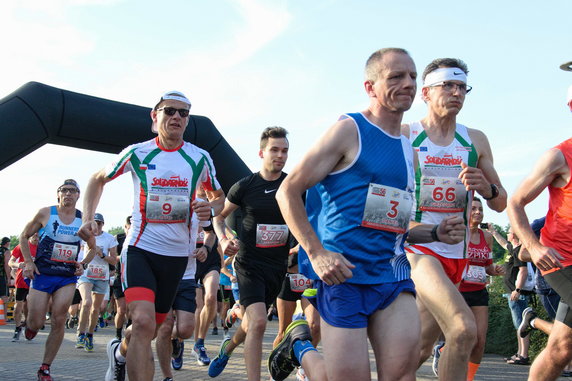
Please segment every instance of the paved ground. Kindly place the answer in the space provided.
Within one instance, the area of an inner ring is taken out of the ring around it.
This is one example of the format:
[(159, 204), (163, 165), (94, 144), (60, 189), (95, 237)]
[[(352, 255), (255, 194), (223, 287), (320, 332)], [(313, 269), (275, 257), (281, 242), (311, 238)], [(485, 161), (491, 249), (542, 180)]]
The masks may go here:
[[(104, 347), (114, 334), (114, 327), (100, 329), (95, 335), (95, 345), (94, 352), (88, 353), (82, 349), (75, 349), (75, 331), (67, 330), (62, 346), (55, 362), (52, 366), (52, 374), (55, 380), (102, 380), (106, 371), (108, 362)], [(45, 331), (41, 331), (33, 341), (29, 342), (22, 338), (20, 342), (12, 343), (11, 339), (14, 328), (13, 324), (0, 326), (0, 380), (35, 380), (37, 370), (40, 364), (44, 345), (49, 327), (48, 323)], [(522, 381), (527, 379), (528, 367), (524, 366), (507, 365), (499, 355), (486, 355), (476, 380), (499, 380)], [(185, 350), (185, 362), (182, 370), (175, 373), (175, 380), (210, 380), (207, 374), (207, 368), (197, 365), (189, 350)], [(242, 348), (239, 348), (232, 357), (225, 371), (217, 380), (246, 380)], [(269, 353), (272, 341), (277, 331), (277, 322), (269, 322), (264, 342), (264, 349), (265, 357)], [(437, 380), (431, 371), (430, 362), (422, 366), (418, 372), (417, 380)], [(206, 340), (207, 348), (210, 354), (214, 355), (222, 338), (220, 334), (216, 336), (209, 335)], [(162, 380), (160, 370), (156, 367), (155, 380)], [(263, 379), (268, 380), (269, 376), (265, 368), (263, 368)], [(295, 380), (295, 376), (291, 375), (287, 380)], [(191, 348), (191, 342), (187, 340), (187, 347)], [(376, 380), (376, 375), (372, 372), (372, 379)]]

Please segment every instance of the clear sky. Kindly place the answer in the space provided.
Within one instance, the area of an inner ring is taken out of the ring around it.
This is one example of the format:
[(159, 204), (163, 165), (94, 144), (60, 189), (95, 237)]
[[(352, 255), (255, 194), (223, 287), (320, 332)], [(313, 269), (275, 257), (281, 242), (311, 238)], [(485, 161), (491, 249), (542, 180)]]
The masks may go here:
[[(369, 103), (363, 88), (363, 66), (368, 56), (378, 48), (394, 46), (409, 49), (419, 72), (435, 57), (457, 57), (469, 64), (469, 83), (473, 88), (457, 121), (485, 132), (488, 136), (502, 182), (511, 194), (544, 151), (572, 135), (572, 116), (565, 105), (566, 88), (572, 83), (572, 74), (557, 69), (561, 63), (572, 60), (571, 1), (447, 1), (319, 0), (307, 1), (241, 0), (229, 1), (177, 0), (166, 2), (139, 0), (27, 0), (0, 2), (0, 31), (2, 53), (0, 63), (0, 99), (31, 80), (64, 89), (151, 108), (165, 90), (179, 89), (193, 101), (192, 114), (208, 116), (253, 171), (259, 169), (258, 136), (264, 127), (277, 124), (290, 130), (290, 156), (286, 171), (299, 161), (306, 150), (344, 112), (362, 111)], [(17, 235), (40, 207), (55, 204), (56, 188), (67, 178), (76, 178), (84, 190), (90, 175), (107, 164), (113, 155), (47, 145), (0, 172), (1, 235)], [(132, 206), (131, 178), (125, 176), (107, 185), (98, 211), (106, 217), (106, 228), (122, 225)], [(531, 218), (544, 215), (548, 206), (545, 194), (527, 209)], [(418, 99), (403, 121), (415, 121), (425, 116), (426, 106)], [(485, 220), (506, 226), (506, 213), (486, 212)]]

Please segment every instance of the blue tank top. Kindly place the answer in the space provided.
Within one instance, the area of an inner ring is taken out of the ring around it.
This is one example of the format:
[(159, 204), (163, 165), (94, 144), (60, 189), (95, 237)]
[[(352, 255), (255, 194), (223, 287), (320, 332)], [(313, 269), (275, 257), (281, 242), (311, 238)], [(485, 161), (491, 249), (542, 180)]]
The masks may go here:
[[(385, 188), (393, 189), (392, 193), (403, 193), (408, 197), (413, 197), (414, 186), (413, 150), (407, 138), (390, 136), (380, 128), (367, 120), (361, 113), (344, 114), (341, 119), (350, 118), (355, 122), (358, 133), (359, 150), (354, 162), (342, 170), (331, 173), (320, 182), (308, 190), (306, 196), (306, 208), (310, 222), (324, 246), (328, 250), (340, 253), (356, 266), (352, 277), (346, 282), (357, 284), (378, 284), (398, 281), (410, 278), (410, 267), (402, 247), (407, 235), (407, 231), (399, 233), (363, 226), (366, 219), (366, 205), (369, 201), (372, 185), (381, 185)], [(312, 268), (305, 251), (301, 249), (299, 255), (300, 272), (312, 279), (319, 279)], [(401, 211), (401, 217), (409, 221), (411, 209), (406, 212)], [(385, 214), (386, 209), (377, 208)]]
[(80, 249), (81, 240), (77, 233), (82, 224), (81, 215), (80, 211), (76, 210), (75, 218), (71, 224), (65, 225), (59, 218), (56, 206), (50, 206), (50, 217), (45, 227), (39, 229), (39, 242), (36, 256), (35, 263), (40, 273), (46, 275), (73, 276), (75, 272), (75, 263), (77, 260)]

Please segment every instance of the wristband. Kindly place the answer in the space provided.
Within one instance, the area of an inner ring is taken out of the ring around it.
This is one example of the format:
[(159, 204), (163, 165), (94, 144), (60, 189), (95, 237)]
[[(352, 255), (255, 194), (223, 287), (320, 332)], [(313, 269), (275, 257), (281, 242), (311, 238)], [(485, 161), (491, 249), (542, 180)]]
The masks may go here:
[(491, 189), (491, 197), (487, 197), (489, 198), (483, 196), (484, 199), (487, 200), (491, 200), (495, 198), (499, 195), (499, 190), (496, 184), (491, 183), (490, 185)]
[(440, 240), (437, 233), (437, 230), (439, 226), (437, 223), (432, 229), (431, 232), (431, 236), (434, 242), (440, 242)]

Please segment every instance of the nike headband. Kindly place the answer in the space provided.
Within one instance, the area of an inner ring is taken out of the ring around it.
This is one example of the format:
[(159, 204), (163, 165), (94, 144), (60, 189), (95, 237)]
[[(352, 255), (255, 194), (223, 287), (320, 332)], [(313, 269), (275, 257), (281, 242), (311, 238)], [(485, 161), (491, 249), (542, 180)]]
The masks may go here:
[(455, 80), (460, 81), (466, 84), (467, 82), (467, 76), (464, 71), (457, 67), (453, 68), (446, 67), (448, 68), (439, 68), (429, 73), (425, 78), (423, 87), (429, 87), (442, 82)]

